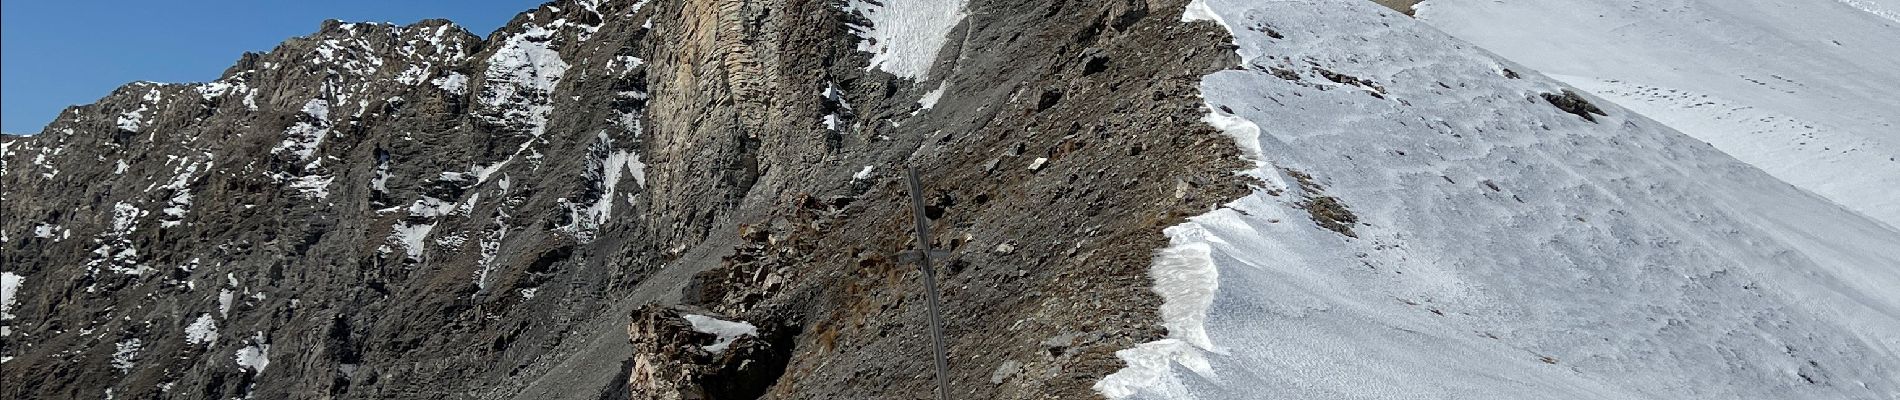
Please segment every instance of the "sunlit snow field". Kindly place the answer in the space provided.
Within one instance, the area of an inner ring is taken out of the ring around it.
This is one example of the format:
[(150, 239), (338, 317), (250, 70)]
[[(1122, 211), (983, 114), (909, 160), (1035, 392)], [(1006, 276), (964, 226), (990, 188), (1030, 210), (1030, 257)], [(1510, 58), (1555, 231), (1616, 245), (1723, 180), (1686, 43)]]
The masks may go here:
[[(1201, 81), (1211, 124), (1232, 135), (1258, 167), (1244, 172), (1266, 182), (1254, 194), (1168, 230), (1173, 245), (1159, 254), (1153, 269), (1170, 337), (1118, 353), (1130, 366), (1095, 386), (1111, 398), (1568, 399), (1799, 399), (1900, 398), (1900, 231), (1781, 180), (1662, 123), (1589, 95), (1606, 113), (1592, 122), (1560, 110), (1539, 96), (1564, 90), (1565, 84), (1369, 2), (1340, 0), (1292, 1), (1208, 0), (1190, 5), (1186, 19), (1216, 21), (1235, 35), (1244, 67), (1211, 74)], [(1316, 226), (1301, 206), (1315, 196), (1334, 196), (1359, 218), (1352, 237)], [(1314, 185), (1298, 185), (1295, 172), (1311, 176)]]

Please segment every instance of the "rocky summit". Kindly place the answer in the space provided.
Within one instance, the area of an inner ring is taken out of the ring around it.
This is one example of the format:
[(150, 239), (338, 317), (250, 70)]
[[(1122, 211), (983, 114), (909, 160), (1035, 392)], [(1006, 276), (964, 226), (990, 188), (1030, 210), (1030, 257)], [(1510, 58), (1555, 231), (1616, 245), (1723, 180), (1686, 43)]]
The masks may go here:
[[(931, 255), (942, 305), (949, 399), (1143, 398), (1900, 398), (1900, 230), (1795, 187), (1665, 125), (1449, 35), (1422, 21), (1459, 1), (1036, 0), (557, 0), (521, 14), (485, 38), (443, 19), (404, 25), (331, 21), (266, 53), (245, 54), (215, 82), (126, 84), (93, 104), (69, 107), (35, 136), (0, 136), (0, 397), (27, 399), (924, 399), (939, 396), (920, 255)], [(913, 215), (922, 212), (934, 236), (918, 242)], [(918, 199), (906, 192), (910, 167), (923, 185)]]

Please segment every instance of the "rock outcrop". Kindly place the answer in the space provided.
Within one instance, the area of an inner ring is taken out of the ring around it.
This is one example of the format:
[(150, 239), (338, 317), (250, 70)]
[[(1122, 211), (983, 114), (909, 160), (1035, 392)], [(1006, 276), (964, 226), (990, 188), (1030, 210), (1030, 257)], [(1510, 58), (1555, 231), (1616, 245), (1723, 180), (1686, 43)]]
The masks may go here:
[(790, 356), (790, 341), (797, 332), (780, 325), (729, 321), (710, 316), (690, 313), (676, 308), (647, 306), (635, 310), (630, 317), (628, 336), (633, 348), (628, 377), (629, 399), (722, 399), (757, 398), (764, 394), (783, 373)]

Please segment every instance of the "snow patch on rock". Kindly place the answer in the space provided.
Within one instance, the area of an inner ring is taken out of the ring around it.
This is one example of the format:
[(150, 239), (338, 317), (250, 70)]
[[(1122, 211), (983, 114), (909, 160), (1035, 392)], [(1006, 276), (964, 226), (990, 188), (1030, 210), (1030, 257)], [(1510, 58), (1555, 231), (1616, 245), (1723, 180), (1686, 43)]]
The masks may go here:
[(966, 17), (964, 6), (967, 0), (852, 0), (847, 3), (846, 11), (856, 13), (864, 18), (866, 25), (851, 25), (851, 29), (863, 40), (859, 42), (858, 50), (870, 53), (872, 57), (867, 68), (882, 70), (897, 76), (921, 81), (926, 78), (940, 51), (948, 41), (950, 33)]
[(443, 91), (452, 95), (459, 96), (466, 94), (467, 90), (468, 77), (460, 73), (452, 73), (429, 81)]
[(269, 354), (271, 349), (271, 345), (264, 336), (262, 332), (257, 332), (249, 341), (248, 345), (236, 351), (234, 357), (235, 361), (240, 367), (251, 370), (255, 373), (262, 373), (270, 363)]
[(218, 329), (216, 323), (211, 314), (206, 313), (201, 315), (185, 328), (185, 340), (187, 344), (196, 345), (210, 344), (218, 339)]
[(435, 223), (413, 223), (405, 221), (396, 223), (392, 228), (392, 232), (388, 239), (390, 243), (397, 245), (403, 248), (407, 257), (413, 260), (422, 260), (426, 246), (428, 236), (435, 227)]
[(637, 184), (644, 186), (644, 165), (632, 150), (615, 148), (613, 139), (602, 130), (591, 145), (583, 177), (594, 190), (595, 197), (590, 203), (579, 204), (564, 202), (570, 213), (571, 224), (564, 226), (561, 230), (580, 236), (584, 241), (592, 238), (592, 233), (603, 227), (611, 220), (613, 205), (617, 200), (618, 186), (624, 172), (630, 172)]
[(301, 110), (305, 117), (284, 131), (285, 139), (272, 149), (272, 153), (286, 153), (295, 155), (300, 159), (309, 159), (330, 133), (331, 125), (328, 118), (330, 109), (328, 101), (321, 99), (311, 99), (304, 104)]
[(136, 366), (138, 360), (142, 350), (143, 344), (141, 339), (135, 338), (128, 338), (119, 342), (115, 343), (115, 352), (112, 359), (111, 365), (122, 373), (126, 373)]
[(17, 304), (19, 291), (25, 281), (25, 277), (14, 272), (9, 271), (7, 272), (0, 272), (0, 321), (9, 320), (15, 318), (11, 311), (13, 306)]
[(551, 94), (562, 78), (569, 66), (551, 46), (558, 32), (544, 27), (530, 25), (522, 32), (508, 37), (486, 62), (483, 90), (477, 101), (491, 109), (493, 115), (484, 116), (494, 122), (505, 124), (525, 124), (531, 136), (540, 136), (547, 122), (547, 115), (553, 110)]
[(139, 252), (129, 236), (137, 229), (138, 221), (151, 213), (127, 202), (114, 203), (111, 228), (97, 236), (95, 240), (100, 245), (92, 251), (93, 256), (87, 263), (89, 273), (95, 273), (102, 267), (112, 272), (125, 274), (140, 275), (153, 270), (149, 267), (139, 264)]
[(755, 326), (749, 323), (741, 321), (728, 321), (704, 315), (686, 314), (682, 316), (693, 326), (695, 331), (717, 335), (715, 343), (701, 347), (707, 351), (713, 353), (723, 352), (733, 341), (744, 336), (757, 336), (757, 330)]

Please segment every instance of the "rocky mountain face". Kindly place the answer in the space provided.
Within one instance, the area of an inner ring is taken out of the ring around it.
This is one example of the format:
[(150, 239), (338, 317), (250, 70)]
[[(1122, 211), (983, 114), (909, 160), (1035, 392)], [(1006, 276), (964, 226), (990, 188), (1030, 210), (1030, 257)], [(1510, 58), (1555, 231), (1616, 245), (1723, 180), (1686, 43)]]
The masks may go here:
[[(403, 26), (330, 22), (267, 53), (245, 55), (217, 81), (191, 84), (132, 83), (91, 105), (71, 107), (36, 136), (0, 138), (0, 260), (8, 296), (0, 305), (0, 396), (18, 398), (923, 398), (934, 390), (919, 271), (900, 255), (916, 248), (900, 170), (918, 166), (939, 251), (953, 387), (960, 398), (1090, 398), (1094, 381), (1123, 366), (1113, 352), (1162, 337), (1147, 271), (1163, 230), (1247, 192), (1233, 142), (1204, 124), (1195, 86), (1202, 75), (1236, 64), (1227, 34), (1213, 25), (1181, 23), (1184, 1), (973, 1), (942, 15), (913, 15), (904, 1), (561, 0), (524, 13), (485, 39), (439, 19)], [(733, 338), (705, 332), (700, 323), (754, 328)], [(931, 28), (939, 40), (916, 39)]]

